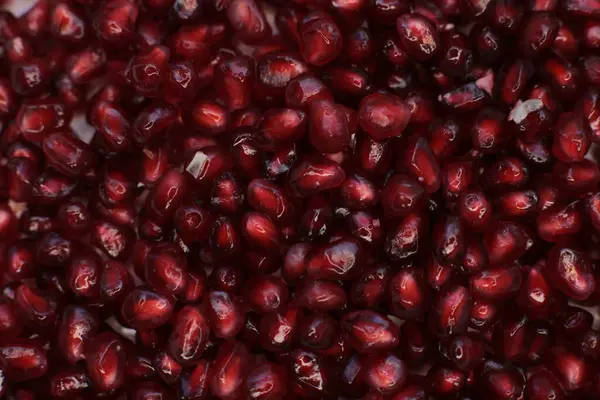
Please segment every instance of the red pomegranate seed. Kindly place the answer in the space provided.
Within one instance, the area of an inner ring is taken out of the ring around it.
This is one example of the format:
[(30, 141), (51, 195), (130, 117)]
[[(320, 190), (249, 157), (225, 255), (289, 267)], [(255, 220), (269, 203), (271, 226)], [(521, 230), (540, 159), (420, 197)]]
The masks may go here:
[(598, 150), (600, 126), (598, 31), (596, 0), (424, 0), (295, 0), (291, 2), (244, 0), (76, 0), (72, 2), (40, 0), (18, 18), (9, 11), (0, 11), (1, 58), (0, 115), (4, 127), (0, 148), (0, 264), (2, 271), (0, 310), (0, 394), (17, 399), (56, 397), (207, 398), (361, 398), (370, 400), (489, 397), (494, 399), (592, 397), (600, 393), (594, 362), (599, 357), (593, 313), (578, 306), (595, 307), (600, 292), (596, 286), (600, 219)]
[(376, 93), (366, 97), (361, 101), (358, 113), (358, 123), (374, 140), (381, 140), (400, 135), (408, 124), (411, 118), (408, 107), (400, 98), (390, 95)]
[(242, 390), (245, 377), (249, 368), (248, 364), (250, 355), (244, 344), (235, 341), (231, 341), (222, 345), (219, 350), (209, 373), (208, 382), (208, 386), (212, 394), (220, 398), (227, 398)]
[(319, 280), (304, 279), (297, 287), (294, 301), (296, 305), (303, 307), (312, 311), (329, 311), (342, 309), (348, 301), (346, 292), (338, 283)]
[(301, 52), (304, 59), (310, 64), (320, 66), (327, 64), (336, 59), (341, 52), (343, 43), (342, 33), (334, 20), (325, 14), (321, 15), (316, 14), (314, 15), (309, 14), (299, 25), (298, 30), (298, 36)]
[(102, 39), (118, 46), (122, 46), (129, 42), (133, 35), (137, 18), (139, 14), (139, 9), (136, 3), (129, 0), (110, 0), (101, 6), (95, 14), (93, 21), (93, 26), (98, 36)]
[(6, 373), (6, 378), (18, 382), (38, 378), (46, 374), (49, 366), (49, 361), (45, 350), (37, 343), (35, 339), (17, 339), (0, 345), (0, 362), (3, 372), (3, 377)]
[(113, 333), (106, 332), (97, 336), (91, 340), (85, 352), (86, 356), (86, 364), (88, 375), (93, 385), (102, 391), (109, 391), (117, 389), (124, 384), (125, 352), (125, 347), (119, 336)]
[(404, 14), (397, 19), (397, 28), (402, 46), (411, 56), (420, 61), (425, 61), (431, 58), (438, 52), (441, 45), (439, 35), (435, 26), (425, 17), (415, 14)]
[(567, 244), (557, 244), (548, 253), (547, 263), (545, 271), (552, 285), (557, 289), (561, 291), (568, 296), (580, 300), (584, 300), (590, 296), (594, 291), (596, 286), (596, 281), (594, 275), (592, 274), (590, 262), (586, 255), (580, 251), (574, 246)]
[(589, 383), (590, 377), (590, 367), (584, 359), (580, 356), (570, 352), (568, 350), (558, 347), (556, 347), (550, 350), (547, 363), (548, 367), (554, 374), (558, 381), (564, 388), (568, 392), (574, 391), (583, 387)]
[(127, 324), (135, 329), (154, 329), (166, 323), (171, 317), (173, 310), (173, 305), (171, 300), (167, 297), (142, 287), (138, 287), (128, 294), (122, 304), (121, 309), (121, 315), (123, 319)]

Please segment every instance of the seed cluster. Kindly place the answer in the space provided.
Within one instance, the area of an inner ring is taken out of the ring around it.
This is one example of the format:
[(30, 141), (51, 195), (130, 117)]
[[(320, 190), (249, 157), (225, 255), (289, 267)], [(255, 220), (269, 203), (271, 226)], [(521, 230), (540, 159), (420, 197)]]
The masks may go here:
[(556, 400), (600, 398), (600, 330), (593, 328), (600, 297), (600, 0), (37, 0), (23, 16), (0, 9), (0, 395), (7, 399), (222, 400), (350, 399), (373, 400)]

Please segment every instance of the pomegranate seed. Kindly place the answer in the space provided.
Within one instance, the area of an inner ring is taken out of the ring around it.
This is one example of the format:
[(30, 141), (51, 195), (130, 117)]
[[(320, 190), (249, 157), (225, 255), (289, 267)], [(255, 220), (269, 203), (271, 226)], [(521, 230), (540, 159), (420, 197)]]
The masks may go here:
[(361, 102), (358, 113), (358, 123), (374, 140), (381, 140), (397, 136), (406, 128), (410, 120), (409, 108), (402, 100), (395, 96), (376, 93), (364, 98)]
[(556, 312), (559, 305), (559, 297), (555, 290), (550, 285), (544, 273), (544, 267), (537, 265), (533, 265), (529, 270), (524, 273), (523, 280), (517, 301), (527, 315), (533, 318), (551, 315), (550, 313)]
[[(484, 373), (481, 385), (481, 393), (485, 393), (493, 398), (502, 399), (513, 397), (517, 398), (522, 397), (525, 387), (525, 379), (520, 371), (513, 367), (503, 367), (491, 360), (492, 365)], [(485, 364), (483, 368), (485, 370), (486, 366)]]
[(558, 381), (563, 387), (568, 392), (574, 391), (583, 387), (589, 383), (590, 367), (583, 358), (560, 347), (550, 349), (547, 363), (548, 367), (554, 374)]
[(3, 372), (7, 378), (17, 382), (38, 378), (46, 374), (49, 364), (46, 352), (34, 339), (16, 339), (11, 342), (0, 344), (0, 362)]
[(552, 285), (557, 289), (561, 291), (568, 296), (580, 300), (584, 300), (590, 296), (595, 290), (596, 284), (595, 278), (591, 271), (590, 262), (585, 254), (580, 251), (574, 246), (566, 244), (557, 244), (552, 248), (548, 254), (547, 265), (545, 271)]
[(212, 394), (220, 398), (225, 398), (230, 397), (243, 389), (244, 378), (247, 374), (249, 357), (248, 349), (240, 342), (232, 341), (226, 343), (220, 347), (213, 364), (209, 372), (208, 382), (208, 386)]
[(485, 270), (472, 275), (469, 280), (471, 294), (476, 298), (482, 298), (494, 302), (514, 296), (518, 292), (521, 287), (522, 281), (521, 269), (516, 265), (509, 265), (511, 266), (499, 267)]
[(259, 400), (269, 400), (284, 397), (287, 393), (287, 375), (285, 369), (275, 363), (264, 362), (255, 368), (249, 373), (245, 384), (247, 396), (252, 399)]
[(242, 329), (244, 321), (244, 311), (240, 302), (235, 296), (226, 292), (218, 291), (214, 291), (207, 294), (208, 312), (208, 316), (212, 332), (216, 337), (223, 338), (232, 338)]
[(441, 45), (439, 35), (435, 26), (425, 17), (415, 14), (404, 14), (397, 19), (397, 28), (402, 45), (409, 55), (420, 61), (425, 61), (431, 58), (438, 52)]
[(319, 396), (329, 393), (332, 377), (321, 357), (314, 353), (305, 350), (297, 349), (290, 354), (288, 364), (291, 372), (290, 377), (290, 386), (292, 393), (304, 396)]
[(394, 260), (401, 260), (417, 255), (422, 249), (420, 243), (427, 234), (428, 226), (427, 216), (421, 213), (414, 212), (405, 216), (394, 226), (388, 231), (385, 242), (385, 250), (388, 256)]
[(525, 394), (526, 398), (552, 398), (561, 399), (565, 397), (555, 377), (545, 368), (537, 368), (527, 379)]
[(118, 46), (122, 46), (129, 42), (134, 34), (135, 26), (139, 13), (139, 8), (135, 2), (128, 0), (110, 0), (102, 5), (95, 15), (93, 22), (93, 26), (98, 37), (110, 43)]
[(173, 311), (173, 304), (169, 298), (145, 288), (136, 288), (128, 294), (122, 304), (121, 311), (121, 315), (124, 321), (130, 326), (135, 329), (154, 329), (166, 323), (170, 318)]
[(88, 374), (93, 385), (102, 391), (110, 391), (119, 388), (124, 382), (125, 354), (125, 347), (119, 336), (113, 333), (106, 332), (97, 336), (91, 340), (86, 351), (86, 365)]
[(466, 331), (471, 305), (471, 301), (470, 294), (467, 288), (463, 286), (455, 285), (457, 286), (449, 286), (438, 294), (437, 298), (434, 303), (435, 307), (434, 311), (429, 317), (430, 324), (437, 335), (441, 337), (447, 337), (451, 335), (465, 333)]
[(409, 267), (400, 271), (390, 278), (387, 293), (388, 304), (392, 313), (400, 318), (406, 319), (419, 317), (424, 315), (430, 303), (430, 297), (426, 286), (426, 282), (424, 272), (420, 271), (413, 267)]
[(300, 46), (300, 50), (304, 59), (310, 64), (320, 66), (327, 64), (334, 60), (338, 57), (342, 50), (343, 41), (342, 34), (337, 24), (327, 15), (315, 15), (306, 16), (306, 21), (302, 21), (298, 28), (298, 37)]
[(196, 363), (195, 367), (192, 371), (183, 373), (180, 378), (177, 387), (178, 395), (183, 398), (193, 399), (196, 398), (201, 398), (208, 393), (208, 382), (209, 362), (205, 360), (201, 360)]
[(398, 330), (397, 326), (390, 320), (386, 317), (374, 311), (368, 310), (359, 310), (346, 313), (341, 322), (341, 328), (348, 337), (350, 343), (354, 349), (362, 354), (372, 353), (378, 351), (391, 350), (397, 346)]
[(319, 280), (304, 279), (297, 287), (295, 302), (298, 306), (303, 307), (312, 311), (328, 311), (341, 309), (347, 304), (347, 295), (344, 289), (338, 283)]

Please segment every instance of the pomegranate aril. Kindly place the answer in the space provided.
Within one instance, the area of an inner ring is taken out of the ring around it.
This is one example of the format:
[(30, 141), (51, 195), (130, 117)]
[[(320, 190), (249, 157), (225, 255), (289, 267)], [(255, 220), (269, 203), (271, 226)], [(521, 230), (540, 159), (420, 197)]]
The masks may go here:
[(397, 261), (406, 259), (414, 256), (423, 250), (423, 239), (428, 235), (429, 223), (427, 215), (422, 212), (413, 212), (405, 216), (389, 229), (386, 236), (385, 245), (385, 251), (390, 259)]
[(370, 387), (373, 390), (384, 395), (393, 393), (405, 383), (407, 379), (407, 367), (404, 362), (392, 353), (384, 353), (379, 355), (372, 355), (367, 357), (364, 362), (364, 377), (365, 381)]
[(530, 318), (542, 318), (550, 316), (557, 311), (560, 304), (560, 298), (558, 294), (550, 285), (544, 274), (544, 266), (536, 264), (524, 272), (521, 288), (517, 298), (517, 303)]
[(523, 393), (525, 389), (525, 379), (521, 371), (511, 366), (504, 367), (491, 360), (494, 365), (486, 370), (486, 365), (483, 366), (483, 376), (479, 385), (481, 395), (490, 396), (491, 398), (500, 400), (523, 397)]
[(536, 212), (536, 208), (538, 204), (538, 197), (535, 191), (531, 190), (521, 190), (507, 193), (496, 200), (495, 205), (496, 210), (502, 218), (526, 218), (531, 216)]
[(435, 301), (434, 311), (429, 316), (429, 323), (434, 333), (438, 336), (444, 338), (454, 334), (460, 334), (466, 332), (468, 320), (471, 310), (471, 296), (467, 288), (459, 285), (449, 286), (439, 292)]
[(187, 264), (183, 252), (177, 247), (171, 244), (164, 243), (153, 247), (148, 254), (145, 263), (145, 279), (148, 284), (158, 292), (169, 295), (173, 294), (176, 295), (182, 293), (186, 286), (187, 272)]
[(295, 164), (294, 168), (290, 171), (289, 184), (294, 191), (299, 195), (304, 197), (314, 195), (320, 192), (338, 187), (342, 184), (345, 178), (345, 173), (340, 165), (324, 157), (313, 157), (306, 158)]
[(16, 118), (17, 126), (25, 139), (34, 144), (41, 144), (47, 134), (67, 128), (71, 118), (71, 111), (59, 99), (50, 97), (46, 98), (34, 99), (23, 103), (20, 108)]
[(166, 385), (173, 385), (179, 378), (183, 368), (176, 360), (164, 351), (160, 351), (160, 352), (156, 354), (152, 363), (158, 375)]
[(125, 347), (119, 336), (113, 333), (106, 332), (97, 336), (91, 340), (86, 351), (86, 363), (88, 375), (93, 385), (100, 391), (111, 391), (117, 389), (124, 383), (125, 355)]
[(243, 390), (243, 383), (249, 368), (249, 361), (250, 355), (245, 345), (240, 342), (234, 341), (224, 343), (220, 348), (209, 372), (208, 385), (211, 393), (215, 396), (221, 398), (228, 398)]
[(505, 39), (489, 25), (476, 24), (471, 31), (470, 36), (471, 41), (474, 42), (475, 49), (479, 57), (484, 61), (491, 63), (495, 63), (502, 59), (507, 50), (508, 45), (509, 45)]
[(305, 21), (301, 21), (298, 28), (298, 36), (301, 54), (306, 61), (312, 65), (321, 66), (329, 63), (337, 58), (342, 51), (343, 39), (342, 33), (340, 29), (332, 18), (325, 14), (320, 15), (315, 13), (305, 17)]
[(177, 392), (180, 398), (187, 399), (200, 399), (206, 396), (208, 392), (208, 376), (210, 364), (207, 360), (200, 360), (192, 371), (184, 371), (179, 379), (177, 386)]
[(16, 288), (14, 301), (17, 311), (22, 315), (27, 325), (33, 328), (44, 330), (51, 328), (54, 324), (57, 316), (57, 312), (58, 304), (51, 294), (43, 292), (33, 287), (29, 284), (25, 283)]
[(596, 287), (596, 281), (591, 269), (591, 265), (587, 255), (571, 244), (565, 243), (556, 245), (549, 251), (545, 271), (549, 280), (554, 287), (573, 299), (580, 300), (585, 300), (593, 293)]
[(88, 376), (80, 369), (68, 369), (61, 372), (54, 374), (50, 380), (50, 391), (52, 396), (60, 398), (63, 397), (71, 397), (85, 393), (91, 386)]
[(595, 1), (585, 0), (567, 0), (561, 3), (562, 9), (569, 14), (576, 16), (597, 18), (600, 14), (600, 7)]
[(152, 381), (142, 381), (138, 383), (135, 383), (133, 387), (130, 392), (131, 398), (137, 400), (160, 399), (164, 399), (168, 400), (170, 397), (169, 392), (160, 384), (156, 382)]
[(7, 378), (16, 382), (26, 381), (44, 376), (47, 372), (49, 367), (49, 361), (45, 350), (39, 345), (35, 339), (16, 339), (0, 345), (0, 365)]
[(226, 339), (233, 338), (243, 328), (244, 320), (244, 311), (243, 306), (240, 301), (235, 295), (220, 291), (212, 291), (207, 294), (207, 312), (212, 332), (216, 337)]
[(295, 53), (279, 52), (274, 52), (263, 55), (259, 58), (256, 69), (256, 87), (257, 93), (262, 99), (269, 100), (282, 97), (285, 93), (286, 87), (291, 80), (309, 71), (309, 67)]
[(558, 242), (575, 234), (581, 230), (582, 226), (582, 220), (581, 203), (576, 201), (565, 205), (563, 204), (557, 204), (539, 213), (537, 219), (538, 233), (543, 240), (550, 242)]
[(7, 41), (4, 45), (4, 49), (7, 57), (10, 62), (16, 64), (23, 63), (27, 61), (32, 58), (33, 54), (33, 48), (31, 42), (27, 39), (21, 36), (18, 36)]
[(481, 109), (488, 100), (489, 96), (489, 92), (484, 88), (480, 87), (477, 82), (470, 82), (439, 95), (438, 100), (441, 104), (452, 110), (469, 112), (467, 111), (473, 111)]
[(282, 146), (291, 145), (305, 135), (308, 122), (308, 115), (303, 111), (285, 108), (280, 109), (272, 109), (265, 112), (262, 117), (258, 130), (254, 136), (254, 140), (262, 149), (272, 151)]
[(3, 340), (8, 340), (13, 339), (19, 336), (23, 330), (24, 326), (21, 318), (18, 314), (18, 311), (13, 301), (9, 299), (2, 299), (0, 302), (0, 333), (2, 336)]
[(554, 156), (561, 161), (568, 162), (581, 161), (585, 157), (590, 145), (588, 127), (581, 116), (573, 114), (562, 114), (557, 124), (554, 144), (552, 150)]
[(532, 14), (524, 23), (524, 27), (521, 35), (521, 39), (519, 45), (520, 52), (525, 56), (529, 58), (537, 55), (550, 48), (558, 32), (559, 26), (559, 22), (557, 18), (548, 13), (541, 12)]
[(248, 281), (244, 289), (245, 292), (244, 297), (248, 305), (258, 313), (262, 314), (279, 310), (288, 303), (289, 292), (283, 281), (277, 278), (268, 276), (257, 277)]
[(397, 19), (397, 28), (402, 46), (411, 56), (420, 61), (425, 61), (435, 56), (441, 46), (439, 35), (435, 26), (426, 18), (417, 14), (404, 14)]
[(341, 320), (341, 329), (346, 334), (351, 345), (355, 350), (362, 354), (367, 354), (379, 351), (391, 350), (398, 345), (397, 339), (399, 334), (398, 327), (389, 319), (383, 315), (371, 310), (358, 310), (346, 313)]
[(427, 375), (427, 379), (431, 384), (431, 392), (440, 396), (451, 396), (457, 393), (461, 390), (465, 383), (466, 378), (463, 372), (450, 368), (442, 366), (435, 366), (429, 370)]
[(137, 92), (145, 96), (153, 97), (157, 96), (159, 87), (165, 78), (167, 73), (166, 69), (170, 56), (170, 51), (166, 46), (158, 45), (141, 51), (131, 58), (126, 72), (128, 80)]
[(138, 146), (142, 147), (149, 144), (160, 142), (163, 137), (166, 136), (168, 128), (176, 122), (177, 116), (175, 108), (169, 105), (156, 103), (145, 108), (138, 113), (132, 125), (132, 138)]
[(130, 0), (111, 0), (101, 5), (98, 11), (96, 11), (93, 21), (93, 26), (98, 37), (103, 40), (115, 46), (123, 46), (130, 42), (135, 30), (135, 25), (140, 11), (138, 5), (134, 2)]
[(361, 128), (365, 130), (374, 140), (382, 140), (393, 137), (399, 136), (409, 123), (411, 117), (409, 106), (399, 98), (392, 95), (378, 93), (374, 93), (366, 97), (361, 101), (358, 112), (358, 122)]
[(289, 356), (288, 363), (288, 369), (291, 371), (290, 376), (290, 391), (298, 396), (311, 397), (318, 397), (330, 393), (333, 377), (327, 368), (324, 360), (318, 355), (307, 350), (297, 349), (292, 352)]
[(346, 292), (338, 283), (320, 280), (311, 280), (306, 278), (296, 287), (296, 296), (293, 302), (298, 306), (305, 308), (312, 311), (330, 311), (343, 309), (346, 305), (348, 300)]
[(96, 300), (95, 299), (99, 297), (99, 289), (98, 285), (100, 278), (100, 273), (101, 263), (100, 259), (93, 254), (79, 256), (73, 259), (68, 268), (67, 275), (69, 286), (74, 295)]
[(154, 329), (163, 325), (168, 322), (172, 314), (174, 305), (171, 299), (161, 294), (159, 294), (147, 288), (141, 287), (137, 287), (126, 296), (121, 307), (121, 315), (126, 324), (135, 329)]
[(347, 239), (343, 238), (313, 250), (313, 255), (307, 259), (306, 272), (309, 277), (316, 279), (345, 280), (352, 279), (358, 276), (365, 261), (366, 253), (361, 243), (354, 239)]
[(532, 399), (537, 398), (541, 399), (545, 398), (548, 399), (553, 398), (560, 400), (564, 398), (563, 392), (556, 378), (546, 368), (537, 368), (528, 376), (525, 391), (525, 398), (530, 398)]
[(567, 163), (559, 162), (555, 163), (552, 174), (554, 181), (559, 189), (567, 190), (574, 193), (582, 193), (595, 190), (600, 182), (600, 170), (597, 163), (594, 161), (583, 159), (585, 160)]
[(132, 148), (133, 144), (130, 131), (131, 125), (127, 115), (123, 109), (116, 104), (105, 101), (100, 101), (91, 108), (90, 122), (97, 130), (94, 140), (104, 151), (108, 155), (120, 153), (128, 151)]
[(320, 152), (325, 153), (335, 153), (346, 150), (350, 143), (351, 135), (349, 130), (347, 117), (344, 112), (339, 106), (332, 102), (327, 100), (313, 100), (309, 106), (309, 139), (312, 146)]
[(230, 23), (238, 37), (243, 41), (250, 44), (259, 42), (271, 35), (271, 28), (261, 7), (253, 0), (232, 0), (227, 8), (227, 16)]
[(264, 362), (249, 372), (245, 383), (247, 396), (251, 399), (256, 400), (272, 400), (282, 398), (287, 394), (287, 371), (280, 365), (268, 362)]
[(567, 306), (564, 310), (557, 315), (554, 324), (558, 334), (567, 337), (579, 338), (592, 327), (593, 321), (593, 315), (588, 311), (584, 309), (572, 306)]
[(424, 315), (431, 302), (430, 295), (426, 283), (424, 273), (413, 267), (408, 267), (398, 272), (389, 278), (389, 282), (387, 290), (387, 303), (392, 314), (403, 319), (411, 319), (418, 318)]
[(37, 96), (43, 93), (50, 83), (51, 72), (46, 61), (41, 59), (33, 57), (11, 67), (11, 83), (14, 91), (20, 95), (27, 97)]
[(584, 358), (561, 347), (555, 347), (550, 349), (546, 364), (554, 374), (558, 381), (567, 392), (571, 392), (582, 388), (588, 385), (591, 379), (590, 375), (592, 372), (591, 367)]
[(456, 265), (462, 258), (465, 248), (465, 243), (464, 232), (461, 221), (458, 217), (448, 216), (434, 226), (432, 240), (433, 252), (438, 262), (443, 265)]

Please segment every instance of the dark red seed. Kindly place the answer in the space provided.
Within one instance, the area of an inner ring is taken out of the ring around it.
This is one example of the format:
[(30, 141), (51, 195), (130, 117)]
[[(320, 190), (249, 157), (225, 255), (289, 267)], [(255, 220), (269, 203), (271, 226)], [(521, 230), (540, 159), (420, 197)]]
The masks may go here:
[(341, 329), (347, 336), (352, 347), (361, 354), (367, 354), (379, 351), (391, 350), (398, 345), (398, 337), (399, 331), (397, 326), (388, 318), (374, 311), (368, 310), (359, 310), (346, 313), (341, 321)]
[(113, 333), (105, 332), (91, 340), (86, 351), (86, 363), (88, 375), (96, 388), (101, 391), (111, 391), (117, 389), (124, 383), (125, 355), (125, 346), (119, 336)]
[(122, 304), (121, 309), (121, 315), (124, 321), (130, 326), (135, 329), (154, 329), (166, 323), (170, 318), (173, 311), (173, 305), (171, 300), (167, 297), (142, 287), (138, 287), (128, 294)]
[(0, 345), (0, 362), (3, 372), (3, 379), (5, 374), (8, 379), (18, 382), (39, 378), (46, 374), (49, 366), (49, 361), (47, 357), (46, 350), (41, 347), (35, 339), (14, 339), (13, 341)]
[(404, 14), (397, 19), (397, 28), (401, 43), (406, 51), (413, 57), (420, 61), (425, 61), (435, 56), (441, 46), (439, 35), (435, 26), (426, 18), (420, 15), (414, 14)]
[(411, 118), (409, 107), (398, 97), (391, 95), (376, 93), (366, 97), (361, 101), (358, 112), (358, 123), (372, 138), (379, 141), (389, 138), (399, 136), (408, 124)]

